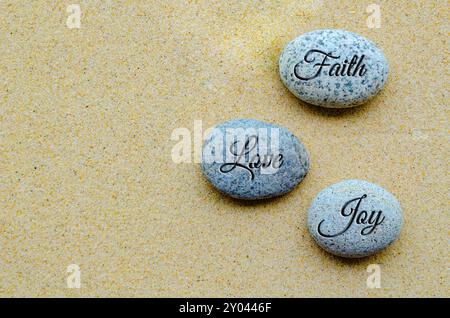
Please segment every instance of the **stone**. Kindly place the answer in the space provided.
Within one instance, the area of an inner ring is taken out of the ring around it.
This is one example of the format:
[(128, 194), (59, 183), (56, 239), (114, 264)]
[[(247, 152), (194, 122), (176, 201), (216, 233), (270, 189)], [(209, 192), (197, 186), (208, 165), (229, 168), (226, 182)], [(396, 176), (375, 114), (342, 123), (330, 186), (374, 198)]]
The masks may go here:
[(359, 35), (350, 32), (337, 30), (316, 30), (297, 37), (286, 46), (279, 59), (279, 70), (282, 81), (289, 90), (302, 101), (315, 105), (331, 108), (345, 108), (360, 105), (372, 98), (384, 87), (388, 76), (388, 63), (381, 50), (371, 41)]
[(307, 152), (301, 141), (285, 128), (275, 125), (251, 119), (239, 119), (225, 122), (214, 127), (205, 140), (202, 151), (201, 169), (208, 180), (220, 191), (234, 198), (251, 200), (269, 198), (282, 195), (294, 189), (297, 184), (305, 177), (309, 167), (309, 161)]
[(402, 211), (399, 203), (394, 196), (380, 186), (361, 180), (346, 180), (330, 186), (321, 191), (313, 201), (308, 213), (308, 225), (309, 231), (316, 242), (327, 251), (337, 256), (355, 258), (369, 256), (385, 248), (398, 238), (403, 222)]

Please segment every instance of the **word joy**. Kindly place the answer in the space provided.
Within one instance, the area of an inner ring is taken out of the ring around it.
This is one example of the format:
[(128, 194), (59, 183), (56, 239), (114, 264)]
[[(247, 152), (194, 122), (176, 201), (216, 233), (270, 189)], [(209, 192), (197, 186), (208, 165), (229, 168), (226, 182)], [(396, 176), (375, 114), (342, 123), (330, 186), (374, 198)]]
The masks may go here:
[[(321, 221), (318, 226), (318, 232), (321, 236), (329, 238), (335, 237), (345, 233), (353, 224), (361, 224), (368, 225), (361, 229), (360, 233), (365, 236), (370, 234), (374, 232), (377, 226), (378, 226), (384, 222), (385, 218), (382, 214), (382, 211), (372, 211), (369, 216), (369, 212), (364, 210), (360, 211), (360, 206), (363, 200), (368, 197), (365, 193), (364, 195), (351, 200), (345, 203), (341, 210), (341, 215), (350, 219), (344, 229), (334, 234), (327, 234), (322, 231), (322, 226), (325, 220)], [(356, 202), (356, 205), (353, 207), (350, 206)]]
[(250, 181), (254, 179), (255, 175), (253, 169), (272, 168), (276, 170), (282, 166), (283, 162), (283, 155), (279, 154), (276, 156), (272, 154), (270, 155), (265, 155), (261, 158), (260, 154), (256, 154), (247, 162), (243, 163), (240, 161), (245, 160), (245, 156), (249, 156), (250, 152), (256, 149), (258, 145), (258, 137), (252, 134), (245, 142), (241, 149), (238, 148), (238, 141), (233, 142), (229, 149), (230, 153), (236, 158), (234, 162), (222, 164), (219, 169), (221, 173), (228, 173), (232, 171), (237, 168), (239, 168), (249, 172), (250, 176)]
[(322, 61), (313, 65), (313, 67), (317, 68), (317, 72), (311, 77), (303, 77), (298, 73), (298, 69), (301, 65), (304, 62), (302, 61), (296, 64), (294, 68), (294, 73), (297, 78), (301, 80), (307, 81), (313, 79), (317, 77), (321, 74), (322, 70), (329, 67), (328, 74), (330, 76), (363, 76), (367, 71), (366, 67), (363, 63), (365, 55), (358, 57), (358, 55), (354, 55), (350, 60), (350, 61), (346, 58), (342, 64), (338, 63), (331, 64), (327, 63), (330, 58), (335, 60), (340, 58), (340, 56), (334, 56), (332, 52), (328, 53), (316, 49), (312, 49), (307, 52), (304, 57), (304, 61), (309, 64), (314, 62), (318, 54), (321, 57)]

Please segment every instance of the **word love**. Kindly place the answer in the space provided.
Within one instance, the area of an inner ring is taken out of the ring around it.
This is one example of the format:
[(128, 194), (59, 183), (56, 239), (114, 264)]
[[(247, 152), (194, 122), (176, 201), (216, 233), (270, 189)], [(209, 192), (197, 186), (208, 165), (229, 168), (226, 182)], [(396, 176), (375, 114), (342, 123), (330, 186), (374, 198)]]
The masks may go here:
[(299, 139), (284, 127), (252, 119), (236, 119), (217, 124), (205, 138), (202, 154), (201, 170), (208, 181), (222, 193), (237, 199), (252, 200), (265, 199), (283, 195), (293, 190), (305, 176), (309, 167), (309, 159), (306, 149)]
[(242, 169), (246, 171), (250, 174), (250, 180), (254, 179), (255, 175), (253, 170), (263, 168), (267, 168), (271, 167), (276, 170), (282, 166), (283, 162), (283, 155), (279, 154), (276, 156), (267, 154), (262, 157), (258, 154), (256, 154), (250, 158), (248, 162), (245, 162), (246, 157), (249, 157), (249, 155), (252, 151), (257, 149), (258, 143), (258, 137), (255, 135), (251, 135), (245, 142), (241, 149), (238, 148), (238, 141), (236, 141), (232, 144), (229, 149), (230, 153), (235, 157), (235, 161), (230, 163), (225, 163), (219, 167), (220, 172), (224, 173), (228, 173), (232, 171), (237, 168)]
[[(345, 203), (341, 210), (340, 214), (344, 217), (349, 217), (348, 222), (344, 229), (334, 234), (327, 234), (322, 231), (322, 226), (325, 220), (321, 221), (318, 226), (318, 232), (321, 236), (329, 238), (335, 237), (343, 234), (354, 224), (363, 224), (367, 226), (362, 229), (360, 233), (365, 236), (370, 234), (374, 232), (377, 226), (383, 223), (385, 219), (382, 215), (382, 211), (372, 211), (369, 216), (368, 212), (364, 210), (360, 211), (360, 207), (363, 200), (368, 197), (365, 193), (363, 196), (353, 199)], [(354, 203), (355, 207), (351, 207)]]
[(317, 77), (321, 74), (322, 70), (329, 67), (328, 74), (330, 76), (364, 76), (367, 71), (366, 67), (363, 63), (365, 55), (358, 57), (358, 55), (354, 55), (350, 60), (346, 59), (342, 64), (338, 63), (331, 64), (327, 62), (331, 59), (335, 60), (340, 58), (340, 56), (336, 56), (331, 53), (327, 53), (323, 51), (315, 49), (312, 49), (307, 52), (304, 57), (304, 62), (310, 64), (316, 61), (316, 57), (321, 58), (321, 62), (313, 65), (317, 70), (313, 76), (309, 77), (305, 77), (299, 74), (298, 68), (302, 66), (303, 61), (296, 64), (294, 68), (294, 74), (298, 79), (306, 81), (313, 79)]

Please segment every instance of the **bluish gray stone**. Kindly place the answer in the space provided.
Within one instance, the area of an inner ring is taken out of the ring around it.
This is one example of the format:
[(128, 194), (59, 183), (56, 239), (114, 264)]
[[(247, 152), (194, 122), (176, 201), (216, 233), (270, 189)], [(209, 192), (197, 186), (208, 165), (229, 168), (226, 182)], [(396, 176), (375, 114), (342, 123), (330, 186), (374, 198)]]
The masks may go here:
[(388, 63), (382, 52), (374, 43), (359, 35), (341, 30), (316, 30), (297, 37), (286, 46), (279, 59), (279, 70), (282, 81), (291, 92), (300, 99), (310, 104), (332, 108), (344, 108), (359, 105), (373, 97), (383, 88), (388, 76)]
[(309, 165), (308, 155), (304, 146), (293, 134), (286, 129), (279, 126), (249, 119), (240, 119), (228, 121), (217, 126), (213, 130), (207, 137), (203, 146), (201, 167), (204, 174), (214, 187), (226, 194), (239, 199), (260, 199), (278, 196), (291, 191), (306, 175)]
[(394, 196), (380, 186), (361, 180), (346, 180), (332, 185), (321, 191), (313, 201), (308, 213), (308, 227), (312, 236), (319, 245), (327, 251), (338, 256), (353, 258), (364, 257), (375, 253), (385, 248), (399, 236), (403, 221), (401, 208), (399, 203)]

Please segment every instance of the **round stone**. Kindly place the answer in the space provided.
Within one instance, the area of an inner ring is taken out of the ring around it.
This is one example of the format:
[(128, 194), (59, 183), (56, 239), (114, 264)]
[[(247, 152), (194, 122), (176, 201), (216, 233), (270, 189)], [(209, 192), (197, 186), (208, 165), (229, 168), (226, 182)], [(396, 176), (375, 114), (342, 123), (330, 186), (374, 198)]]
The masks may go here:
[(278, 196), (291, 191), (306, 175), (309, 165), (308, 155), (304, 146), (299, 139), (285, 128), (275, 125), (251, 119), (241, 119), (228, 121), (214, 127), (206, 139), (203, 146), (201, 167), (204, 174), (214, 187), (232, 197), (240, 199), (260, 199)]
[(332, 108), (345, 108), (360, 105), (376, 95), (383, 88), (388, 76), (388, 63), (382, 52), (374, 43), (359, 35), (341, 30), (316, 30), (297, 37), (286, 46), (279, 59), (279, 70), (281, 78), (286, 87), (296, 96), (303, 101), (315, 105)]
[(330, 186), (320, 192), (314, 200), (308, 212), (308, 228), (315, 241), (328, 252), (339, 256), (353, 258), (364, 257), (375, 253), (383, 249), (393, 242), (399, 235), (403, 221), (401, 208), (399, 203), (394, 196), (380, 186), (361, 180), (346, 180)]

